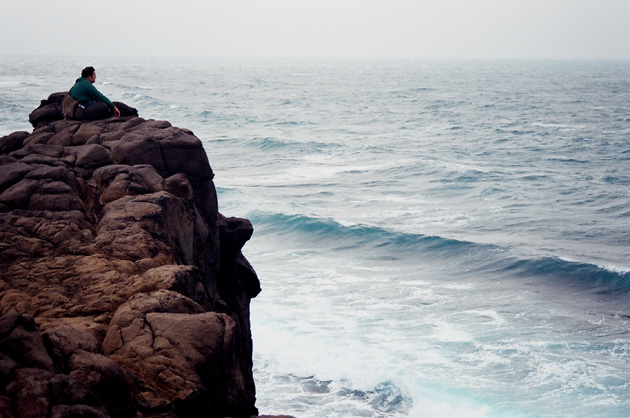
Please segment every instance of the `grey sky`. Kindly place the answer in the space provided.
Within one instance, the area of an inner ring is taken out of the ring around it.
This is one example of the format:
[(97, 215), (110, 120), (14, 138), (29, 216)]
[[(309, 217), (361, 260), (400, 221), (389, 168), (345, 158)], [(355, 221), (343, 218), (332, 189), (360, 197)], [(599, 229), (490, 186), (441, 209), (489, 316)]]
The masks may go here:
[(0, 0), (0, 54), (96, 56), (156, 56), (344, 58), (428, 58), (589, 59), (630, 59), (630, 0), (297, 0), (111, 0), (107, 1), (47, 0)]

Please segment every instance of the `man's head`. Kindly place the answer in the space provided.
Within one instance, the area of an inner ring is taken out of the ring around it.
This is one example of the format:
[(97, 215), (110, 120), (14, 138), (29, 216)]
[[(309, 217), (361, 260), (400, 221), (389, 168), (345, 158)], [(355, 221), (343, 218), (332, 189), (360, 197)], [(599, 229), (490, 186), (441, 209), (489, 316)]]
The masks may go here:
[(94, 83), (96, 78), (95, 69), (94, 67), (90, 66), (83, 69), (81, 75), (82, 77), (87, 79), (92, 83)]

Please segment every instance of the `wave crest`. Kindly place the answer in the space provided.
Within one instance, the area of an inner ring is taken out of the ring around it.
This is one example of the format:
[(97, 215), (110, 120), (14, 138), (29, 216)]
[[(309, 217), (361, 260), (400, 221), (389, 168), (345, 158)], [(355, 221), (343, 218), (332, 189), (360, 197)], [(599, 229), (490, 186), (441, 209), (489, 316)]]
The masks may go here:
[(377, 259), (396, 260), (406, 258), (422, 258), (462, 266), (465, 273), (481, 274), (491, 272), (500, 276), (525, 277), (539, 277), (550, 281), (569, 282), (597, 293), (608, 294), (630, 292), (630, 272), (622, 269), (601, 267), (593, 263), (567, 260), (552, 256), (546, 257), (517, 257), (510, 249), (491, 244), (484, 244), (437, 236), (393, 231), (384, 227), (359, 224), (344, 224), (334, 219), (313, 217), (297, 214), (272, 213), (256, 210), (248, 215), (257, 229), (281, 236), (289, 235), (311, 245), (331, 249), (335, 251), (348, 251), (361, 252)]

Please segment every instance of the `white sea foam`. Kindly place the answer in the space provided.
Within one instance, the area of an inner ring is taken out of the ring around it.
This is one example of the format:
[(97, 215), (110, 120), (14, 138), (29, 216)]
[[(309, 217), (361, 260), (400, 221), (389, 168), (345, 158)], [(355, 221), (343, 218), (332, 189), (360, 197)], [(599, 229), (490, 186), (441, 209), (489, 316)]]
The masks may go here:
[(476, 406), (469, 405), (464, 402), (458, 405), (444, 401), (442, 402), (436, 402), (432, 399), (427, 399), (419, 396), (415, 398), (418, 399), (414, 406), (409, 412), (408, 416), (415, 418), (433, 418), (437, 417), (444, 418), (460, 418), (464, 417), (469, 418), (485, 418), (489, 416), (490, 409), (486, 406)]

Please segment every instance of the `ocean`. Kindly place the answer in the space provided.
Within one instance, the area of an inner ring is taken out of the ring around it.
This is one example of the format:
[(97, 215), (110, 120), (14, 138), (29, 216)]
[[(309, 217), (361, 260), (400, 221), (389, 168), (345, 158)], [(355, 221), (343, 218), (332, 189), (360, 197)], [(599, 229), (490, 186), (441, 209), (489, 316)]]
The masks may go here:
[(243, 251), (260, 276), (263, 292), (251, 303), (257, 406), (263, 414), (290, 414), (299, 418), (344, 417), (630, 417), (630, 72), (630, 62), (542, 61), (322, 61), (26, 57), (12, 56), (0, 62), (0, 137), (16, 130), (31, 130), (27, 115), (50, 93), (69, 89), (84, 66), (95, 65), (98, 75), (97, 88), (110, 98), (136, 107), (144, 119), (162, 119), (192, 131), (202, 140), (213, 169), (221, 213), (251, 219), (255, 232)]

